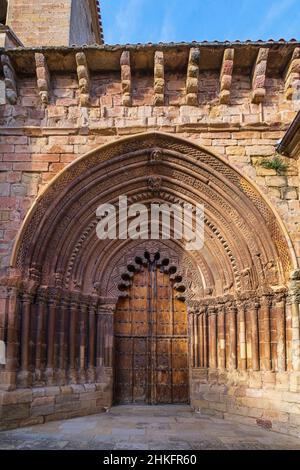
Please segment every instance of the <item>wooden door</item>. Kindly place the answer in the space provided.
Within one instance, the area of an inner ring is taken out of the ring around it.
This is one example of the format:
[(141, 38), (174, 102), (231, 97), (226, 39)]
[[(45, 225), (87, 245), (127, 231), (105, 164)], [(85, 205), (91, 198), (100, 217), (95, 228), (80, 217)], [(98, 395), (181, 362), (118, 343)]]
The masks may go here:
[(129, 298), (123, 299), (118, 302), (114, 323), (115, 339), (115, 376), (114, 395), (116, 403), (148, 403), (152, 404), (165, 403), (185, 403), (189, 402), (188, 377), (188, 347), (187, 314), (184, 302), (176, 299), (172, 281), (169, 275), (160, 271), (153, 262), (147, 266), (143, 266), (140, 272), (135, 274), (129, 294)]

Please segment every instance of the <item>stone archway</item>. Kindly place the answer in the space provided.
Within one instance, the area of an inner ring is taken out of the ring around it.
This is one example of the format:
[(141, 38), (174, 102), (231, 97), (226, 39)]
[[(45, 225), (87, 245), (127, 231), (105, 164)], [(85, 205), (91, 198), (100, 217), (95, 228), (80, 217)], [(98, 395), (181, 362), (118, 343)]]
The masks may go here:
[(159, 242), (161, 252), (168, 251), (186, 284), (190, 344), (191, 402), (197, 405), (199, 384), (217, 369), (230, 378), (233, 371), (247, 373), (251, 371), (299, 371), (299, 316), (297, 300), (289, 285), (290, 272), (297, 268), (294, 253), (283, 225), (265, 198), (251, 182), (219, 157), (200, 147), (177, 137), (159, 133), (148, 133), (124, 139), (97, 149), (80, 158), (58, 175), (38, 198), (26, 218), (15, 245), (10, 276), (0, 282), (7, 290), (5, 329), (7, 340), (7, 363), (1, 370), (1, 380), (6, 388), (64, 386), (79, 384), (102, 384), (105, 389), (103, 401), (108, 406), (112, 401), (113, 379), (113, 317), (118, 299), (124, 294), (124, 282), (130, 282), (130, 273), (126, 276), (126, 268), (135, 264), (143, 247), (133, 240), (99, 240), (96, 236), (96, 209), (100, 203), (116, 203), (120, 195), (127, 194), (129, 202), (203, 203), (205, 207), (205, 245), (201, 251), (186, 253), (184, 241)]

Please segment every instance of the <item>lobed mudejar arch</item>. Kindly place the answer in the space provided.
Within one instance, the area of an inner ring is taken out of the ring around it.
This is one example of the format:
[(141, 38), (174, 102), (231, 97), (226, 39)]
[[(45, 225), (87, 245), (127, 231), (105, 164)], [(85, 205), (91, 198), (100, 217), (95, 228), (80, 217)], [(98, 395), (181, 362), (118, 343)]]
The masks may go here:
[[(282, 222), (265, 197), (251, 181), (217, 155), (189, 141), (167, 134), (150, 132), (121, 139), (98, 148), (79, 158), (56, 176), (36, 200), (25, 220), (16, 241), (11, 261), (11, 276), (1, 281), (8, 288), (6, 325), (7, 347), (7, 363), (1, 372), (8, 389), (83, 384), (105, 384), (103, 403), (108, 407), (113, 401), (114, 361), (114, 314), (121, 299), (132, 296), (131, 288), (138, 272), (155, 259), (155, 268), (170, 275), (178, 299), (185, 304), (188, 314), (190, 402), (197, 403), (196, 383), (211, 371), (220, 370), (227, 373), (299, 370), (299, 347), (295, 322), (298, 314), (290, 287), (290, 276), (297, 276), (297, 265), (292, 245)], [(182, 240), (99, 240), (96, 235), (97, 218), (96, 209), (102, 203), (117, 203), (120, 195), (126, 195), (129, 203), (143, 203), (148, 205), (152, 202), (204, 204), (205, 244), (200, 251), (187, 251)]]

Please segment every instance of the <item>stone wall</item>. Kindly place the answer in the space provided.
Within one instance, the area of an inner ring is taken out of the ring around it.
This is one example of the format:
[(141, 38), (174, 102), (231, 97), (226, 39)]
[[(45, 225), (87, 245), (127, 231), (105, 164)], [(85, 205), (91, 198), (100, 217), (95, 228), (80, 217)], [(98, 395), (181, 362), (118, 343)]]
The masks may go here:
[[(130, 54), (124, 51), (118, 55), (111, 70), (99, 70), (106, 61), (95, 53), (95, 61), (69, 51), (73, 58), (59, 61), (49, 53), (45, 60), (38, 63), (43, 82), (39, 85), (27, 59), (27, 73), (13, 74), (6, 91), (6, 104), (0, 105), (0, 189), (1, 199), (0, 222), (0, 276), (7, 276), (14, 244), (23, 220), (37, 198), (58, 173), (81, 156), (104, 144), (116, 141), (122, 137), (152, 131), (159, 131), (185, 138), (214, 152), (256, 183), (279, 216), (290, 237), (298, 262), (300, 258), (299, 222), (300, 218), (298, 161), (282, 156), (288, 166), (287, 170), (279, 172), (261, 167), (262, 160), (274, 156), (277, 145), (296, 113), (294, 101), (286, 98), (286, 75), (275, 71), (264, 77), (264, 93), (258, 94), (250, 69), (236, 68), (230, 88), (220, 80), (220, 70), (197, 70), (198, 55), (194, 53), (186, 54), (187, 70), (180, 66), (176, 72), (168, 66), (162, 73), (163, 55), (156, 56), (154, 71), (148, 67), (131, 67)], [(223, 417), (251, 423), (299, 435), (300, 416), (299, 399), (300, 386), (298, 369), (282, 371), (228, 370), (215, 369), (217, 363), (212, 367), (193, 367), (191, 374), (191, 405), (205, 413), (216, 413)], [(85, 385), (84, 381), (79, 384), (26, 388), (0, 392), (1, 420), (9, 427), (92, 413), (111, 405), (112, 397), (112, 383), (108, 380)], [(5, 309), (7, 292), (0, 292), (1, 319), (0, 337), (5, 338), (5, 316), (15, 315), (14, 305), (9, 305), (10, 311)], [(3, 60), (10, 70), (17, 69), (18, 56), (10, 62)], [(299, 316), (298, 298), (294, 301), (296, 323)], [(231, 60), (232, 53), (224, 54), (224, 62)], [(54, 70), (56, 63), (63, 64), (60, 71)], [(26, 31), (32, 31), (24, 18)], [(29, 41), (41, 40), (33, 37)]]
[[(98, 30), (95, 32), (94, 28), (95, 26), (95, 22), (93, 18), (93, 12), (90, 8), (91, 1), (73, 0), (72, 4), (71, 13), (70, 35), (69, 44), (93, 44), (98, 42), (97, 38)], [(95, 21), (98, 22), (98, 16)]]
[(111, 406), (112, 395), (111, 380), (108, 383), (76, 384), (60, 386), (29, 388), (18, 389), (11, 392), (0, 392), (0, 429), (11, 429), (21, 426), (29, 426), (55, 420), (77, 417), (103, 412)]
[[(43, 45), (62, 46), (67, 46), (73, 44), (91, 44), (99, 42), (99, 27), (98, 23), (99, 21), (94, 0), (89, 1), (67, 0), (58, 1), (54, 0), (38, 1), (40, 0), (10, 0), (7, 16), (7, 23), (25, 46), (39, 46)], [(95, 7), (91, 11), (91, 3)], [(91, 26), (93, 23), (93, 31)]]
[(284, 84), (281, 78), (268, 79), (266, 103), (257, 105), (249, 102), (250, 81), (247, 77), (241, 76), (234, 79), (232, 94), (232, 102), (229, 106), (211, 102), (217, 95), (217, 78), (213, 75), (200, 82), (199, 107), (180, 104), (184, 99), (184, 75), (174, 74), (166, 76), (166, 106), (153, 106), (153, 76), (133, 76), (133, 102), (131, 107), (122, 106), (121, 82), (116, 73), (108, 75), (94, 75), (91, 80), (91, 102), (89, 108), (79, 106), (78, 78), (74, 75), (51, 75), (51, 101), (47, 107), (42, 107), (35, 78), (26, 78), (18, 81), (19, 97), (16, 105), (5, 104), (0, 109), (1, 140), (0, 145), (1, 192), (2, 198), (1, 218), (3, 225), (1, 247), (1, 269), (8, 266), (14, 239), (23, 219), (35, 198), (59, 171), (80, 156), (101, 145), (131, 134), (154, 130), (172, 133), (186, 138), (213, 151), (233, 165), (243, 174), (251, 178), (267, 196), (280, 215), (290, 235), (297, 256), (300, 261), (300, 240), (298, 224), (300, 214), (299, 197), (299, 183), (297, 162), (293, 159), (284, 158), (289, 166), (285, 172), (278, 174), (273, 170), (263, 168), (260, 164), (262, 159), (274, 156), (276, 146), (294, 115), (293, 103), (285, 100), (282, 93)]
[(263, 372), (257, 371), (230, 371), (199, 369), (194, 369), (192, 373), (191, 384), (192, 389), (191, 394), (192, 398), (191, 403), (195, 410), (205, 415), (211, 415), (241, 423), (256, 425), (279, 432), (299, 436), (300, 412), (300, 375), (295, 373), (267, 371)]

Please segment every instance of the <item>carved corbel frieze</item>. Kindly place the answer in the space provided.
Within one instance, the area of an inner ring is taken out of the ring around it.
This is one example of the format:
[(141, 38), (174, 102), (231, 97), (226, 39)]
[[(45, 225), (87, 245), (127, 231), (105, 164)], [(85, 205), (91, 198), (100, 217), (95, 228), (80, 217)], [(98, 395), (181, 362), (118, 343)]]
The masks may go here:
[(7, 55), (1, 55), (1, 61), (3, 68), (4, 79), (5, 85), (5, 92), (6, 98), (7, 100), (10, 104), (15, 105), (17, 101), (17, 85), (16, 74), (13, 66), (10, 59)]
[(220, 104), (229, 104), (230, 100), (230, 92), (231, 88), (232, 78), (234, 59), (234, 48), (229, 48), (224, 51), (223, 59), (220, 76)]
[(299, 85), (300, 79), (300, 48), (298, 47), (294, 49), (292, 57), (285, 74), (285, 96), (287, 100), (293, 100), (296, 92), (300, 93)]
[(36, 72), (37, 78), (37, 85), (42, 104), (45, 105), (49, 104), (50, 98), (50, 74), (45, 56), (41, 53), (35, 53)]
[(199, 73), (200, 51), (198, 48), (190, 48), (189, 58), (187, 71), (186, 90), (186, 105), (197, 106), (198, 104), (198, 99), (199, 77)]
[(154, 61), (154, 105), (159, 106), (163, 106), (164, 104), (165, 83), (164, 74), (164, 56), (162, 51), (157, 51), (155, 52)]
[(84, 107), (89, 106), (90, 102), (90, 76), (86, 56), (84, 52), (78, 52), (76, 54), (77, 74), (79, 83), (80, 97), (80, 105)]
[(257, 58), (254, 67), (253, 71), (252, 84), (252, 100), (251, 98), (252, 103), (259, 104), (264, 100), (266, 93), (265, 85), (266, 77), (267, 63), (269, 52), (269, 48), (260, 48), (258, 52)]
[(123, 106), (131, 106), (132, 102), (132, 95), (131, 90), (132, 86), (131, 77), (131, 73), (130, 52), (128, 51), (123, 51), (123, 52), (120, 59), (121, 73), (122, 95), (122, 102)]

